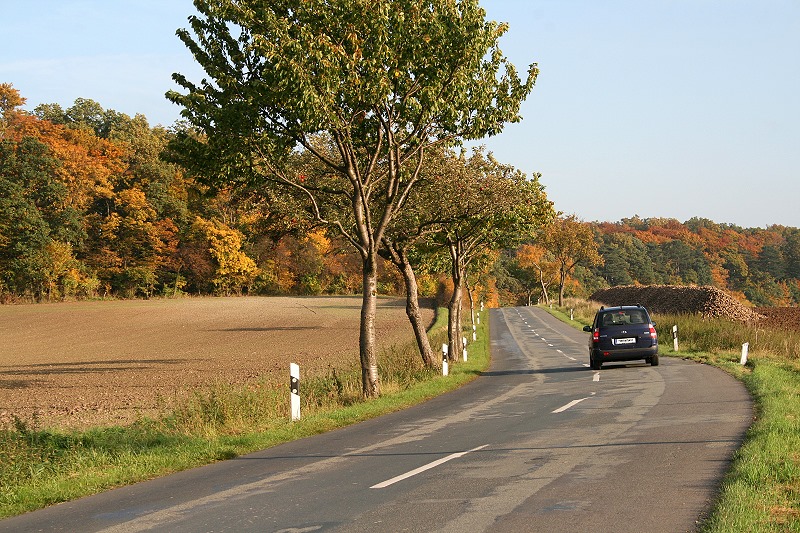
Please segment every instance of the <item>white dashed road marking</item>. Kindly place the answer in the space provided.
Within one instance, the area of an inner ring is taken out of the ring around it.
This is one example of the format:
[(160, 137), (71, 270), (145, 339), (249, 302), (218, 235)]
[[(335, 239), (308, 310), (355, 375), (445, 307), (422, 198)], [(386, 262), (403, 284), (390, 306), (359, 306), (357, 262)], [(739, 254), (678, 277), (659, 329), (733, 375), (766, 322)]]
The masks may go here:
[(452, 454), (423, 466), (380, 483), (372, 486), (370, 488), (375, 489), (384, 488), (400, 481), (407, 479), (425, 471), (433, 468), (451, 460), (482, 449), (488, 446), (488, 444), (471, 449), (467, 451)]

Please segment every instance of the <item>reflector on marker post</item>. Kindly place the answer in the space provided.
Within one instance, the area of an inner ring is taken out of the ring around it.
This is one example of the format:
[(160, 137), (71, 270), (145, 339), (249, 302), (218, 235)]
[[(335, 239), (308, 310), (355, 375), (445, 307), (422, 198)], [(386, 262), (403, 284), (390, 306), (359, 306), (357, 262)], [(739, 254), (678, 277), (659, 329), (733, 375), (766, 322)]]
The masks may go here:
[(678, 337), (677, 335), (678, 329), (677, 325), (674, 325), (672, 329), (673, 337), (673, 343), (674, 351), (678, 352)]
[(295, 363), (290, 363), (290, 381), (291, 403), (291, 416), (293, 421), (300, 420), (300, 403), (299, 382), (300, 376), (299, 365)]

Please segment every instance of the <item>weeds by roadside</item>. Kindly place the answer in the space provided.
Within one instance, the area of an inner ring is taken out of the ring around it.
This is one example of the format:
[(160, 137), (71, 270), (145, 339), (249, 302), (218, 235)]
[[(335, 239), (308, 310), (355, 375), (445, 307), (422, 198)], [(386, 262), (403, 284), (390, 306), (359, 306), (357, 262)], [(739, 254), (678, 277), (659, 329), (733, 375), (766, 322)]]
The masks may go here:
[[(0, 518), (14, 515), (112, 488), (221, 460), (350, 424), (416, 404), (470, 381), (489, 365), (488, 323), (484, 319), (478, 329), (478, 341), (469, 346), (469, 361), (451, 366), (449, 377), (441, 377), (440, 370), (424, 369), (414, 343), (389, 349), (380, 357), (383, 397), (365, 402), (361, 396), (360, 369), (354, 365), (349, 368), (330, 368), (322, 375), (304, 377), (301, 382), (302, 420), (290, 422), (288, 383), (263, 382), (244, 388), (219, 383), (197, 391), (161, 420), (142, 419), (129, 426), (97, 428), (86, 431), (63, 432), (41, 428), (36, 420), (24, 421), (17, 418), (13, 430), (0, 430)], [(441, 312), (430, 332), (431, 344), (437, 347), (445, 337), (446, 312)]]
[[(691, 315), (656, 315), (655, 319), (660, 340), (661, 354), (689, 359), (719, 367), (743, 381), (755, 401), (756, 417), (723, 482), (718, 499), (710, 515), (700, 526), (700, 531), (707, 533), (800, 531), (800, 333), (792, 330), (774, 330), (724, 319), (704, 319)], [(552, 308), (550, 312), (578, 328), (590, 324), (599, 304), (570, 299), (563, 308)], [(749, 342), (749, 357), (747, 365), (740, 365), (741, 345)], [(678, 325), (679, 352), (673, 352), (672, 329)], [(575, 320), (569, 321), (571, 308)]]

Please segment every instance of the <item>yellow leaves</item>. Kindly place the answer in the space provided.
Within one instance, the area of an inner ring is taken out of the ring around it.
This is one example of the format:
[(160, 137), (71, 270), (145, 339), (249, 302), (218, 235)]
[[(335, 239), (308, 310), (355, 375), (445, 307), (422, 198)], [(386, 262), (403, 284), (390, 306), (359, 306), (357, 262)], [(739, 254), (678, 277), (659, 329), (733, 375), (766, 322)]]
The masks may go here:
[(4, 113), (8, 111), (12, 110), (25, 104), (26, 100), (25, 98), (21, 96), (20, 92), (11, 85), (13, 84), (3, 83), (0, 86), (0, 112)]
[(305, 241), (313, 247), (319, 255), (327, 254), (330, 249), (331, 244), (330, 240), (326, 235), (326, 231), (323, 229), (317, 229), (319, 230), (313, 231), (306, 236)]
[(139, 189), (127, 189), (119, 193), (118, 197), (124, 204), (128, 210), (136, 210), (136, 211), (148, 209), (152, 211), (152, 207), (150, 207), (144, 192)]
[(242, 233), (216, 220), (208, 221), (196, 216), (194, 224), (194, 228), (204, 234), (208, 241), (210, 254), (217, 263), (216, 274), (212, 281), (218, 291), (228, 294), (235, 292), (240, 292), (242, 287), (251, 284), (260, 271), (255, 262), (242, 251), (243, 237)]
[(105, 218), (100, 226), (100, 231), (102, 235), (104, 235), (107, 240), (112, 241), (116, 239), (118, 231), (122, 223), (122, 218), (116, 213), (112, 213)]

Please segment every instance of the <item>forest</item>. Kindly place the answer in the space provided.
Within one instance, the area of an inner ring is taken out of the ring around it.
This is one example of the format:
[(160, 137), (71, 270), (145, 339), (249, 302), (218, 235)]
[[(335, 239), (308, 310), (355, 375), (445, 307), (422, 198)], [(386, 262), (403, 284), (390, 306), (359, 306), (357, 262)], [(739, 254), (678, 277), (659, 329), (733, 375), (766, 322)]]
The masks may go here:
[[(567, 282), (566, 294), (586, 298), (598, 289), (624, 285), (710, 285), (724, 290), (743, 302), (758, 306), (796, 306), (800, 301), (800, 229), (775, 225), (765, 228), (745, 228), (696, 217), (684, 222), (668, 218), (644, 218), (635, 217), (615, 222), (583, 222), (591, 230), (593, 244), (601, 260), (591, 264), (585, 261), (577, 264)], [(525, 304), (529, 299), (548, 301), (558, 284), (558, 266), (547, 250), (533, 241), (503, 255), (496, 271), (500, 286), (507, 291), (507, 300)]]
[[(0, 95), (0, 298), (3, 302), (46, 301), (87, 298), (141, 298), (220, 294), (353, 294), (361, 292), (360, 257), (341, 237), (309, 220), (290, 200), (260, 195), (255, 188), (227, 188), (206, 184), (184, 166), (172, 148), (183, 125), (151, 127), (143, 115), (133, 117), (105, 108), (91, 99), (78, 99), (66, 110), (57, 104), (42, 104), (29, 113), (20, 109), (26, 100), (9, 84), (1, 84)], [(700, 218), (684, 221), (635, 217), (615, 222), (586, 222), (562, 214), (555, 220), (571, 220), (591, 236), (582, 247), (596, 251), (596, 258), (576, 257), (563, 274), (563, 294), (585, 297), (601, 287), (634, 284), (714, 285), (755, 306), (796, 306), (800, 300), (800, 229), (787, 227), (745, 228)], [(472, 280), (490, 303), (515, 304), (549, 300), (558, 294), (561, 278), (555, 240), (547, 239), (548, 225), (521, 242), (492, 250), (476, 264)], [(451, 286), (445, 248), (421, 261), (417, 274), (420, 297), (441, 297)], [(404, 293), (403, 275), (385, 259), (380, 260), (378, 293), (397, 295)]]
[[(19, 109), (26, 101), (9, 83), (0, 85), (2, 111), (0, 130), (0, 299), (4, 302), (52, 301), (87, 298), (142, 298), (193, 295), (276, 295), (357, 294), (362, 290), (361, 257), (343, 237), (318, 224), (288, 195), (266, 195), (256, 186), (227, 187), (205, 181), (185, 168), (195, 163), (175, 152), (179, 137), (187, 131), (186, 124), (150, 127), (144, 115), (129, 116), (103, 107), (91, 99), (78, 99), (66, 110), (57, 104), (38, 105), (32, 113)], [(461, 168), (496, 168), (503, 179), (485, 182), (480, 195), (499, 212), (501, 194), (510, 201), (518, 197), (502, 187), (527, 190), (542, 213), (550, 213), (550, 204), (535, 179), (528, 188), (518, 185), (522, 173), (478, 155), (468, 159), (450, 158), (437, 164), (455, 164)], [(413, 254), (418, 265), (416, 280), (422, 297), (442, 296), (451, 273), (446, 239), (421, 241)], [(402, 296), (406, 288), (402, 274), (391, 262), (391, 252), (380, 259), (378, 293)], [(476, 204), (471, 217), (481, 210), (490, 211), (463, 192), (467, 189), (452, 171), (449, 196), (460, 199), (462, 208), (471, 201)], [(406, 220), (407, 234), (392, 236), (394, 244), (418, 239), (424, 232)], [(315, 169), (303, 166), (310, 182)], [(473, 242), (474, 255), (484, 238)], [(445, 210), (438, 205), (436, 216), (441, 218)], [(481, 267), (486, 273), (489, 263), (484, 258)], [(419, 204), (429, 201), (417, 196), (413, 199)], [(444, 172), (440, 166), (430, 172)], [(470, 234), (461, 226), (462, 236)]]

